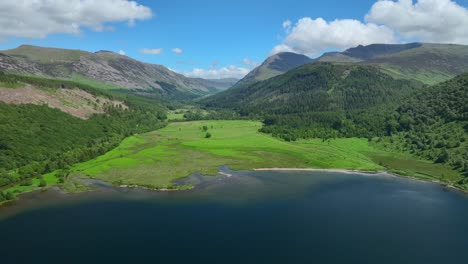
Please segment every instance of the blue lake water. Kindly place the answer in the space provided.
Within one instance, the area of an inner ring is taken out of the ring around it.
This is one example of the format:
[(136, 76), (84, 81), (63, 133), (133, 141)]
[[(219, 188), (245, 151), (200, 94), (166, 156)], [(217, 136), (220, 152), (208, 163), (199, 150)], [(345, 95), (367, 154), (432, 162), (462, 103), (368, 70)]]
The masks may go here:
[(364, 174), (328, 172), (228, 172), (232, 176), (203, 177), (195, 175), (183, 181), (198, 185), (194, 190), (179, 192), (156, 192), (105, 187), (99, 192), (69, 195), (54, 191), (28, 194), (19, 201), (0, 209), (0, 263), (237, 263), (242, 264), (277, 263), (465, 263), (468, 259), (468, 195), (433, 184), (395, 177), (387, 174), (368, 175)]

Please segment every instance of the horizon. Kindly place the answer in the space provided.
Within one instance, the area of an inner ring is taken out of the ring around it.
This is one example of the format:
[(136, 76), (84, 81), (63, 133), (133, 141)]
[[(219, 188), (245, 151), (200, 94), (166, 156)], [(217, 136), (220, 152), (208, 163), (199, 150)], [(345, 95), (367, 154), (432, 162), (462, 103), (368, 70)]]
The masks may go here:
[(248, 2), (244, 0), (233, 3), (220, 3), (208, 0), (195, 3), (188, 1), (176, 4), (166, 1), (156, 3), (146, 0), (130, 1), (126, 0), (82, 1), (75, 0), (67, 3), (45, 1), (16, 3), (9, 0), (0, 4), (0, 26), (0, 50), (9, 50), (23, 45), (79, 50), (94, 52), (101, 50), (111, 51), (147, 63), (162, 65), (171, 70), (189, 77), (211, 79), (233, 78), (240, 79), (262, 63), (267, 57), (280, 52), (292, 52), (314, 58), (328, 52), (340, 52), (360, 45), (420, 43), (455, 44), (468, 45), (468, 32), (463, 29), (468, 27), (468, 0), (397, 0), (367, 0), (356, 3), (340, 0), (332, 0), (325, 3), (311, 3), (301, 0), (294, 0), (287, 6), (269, 4), (265, 1)]

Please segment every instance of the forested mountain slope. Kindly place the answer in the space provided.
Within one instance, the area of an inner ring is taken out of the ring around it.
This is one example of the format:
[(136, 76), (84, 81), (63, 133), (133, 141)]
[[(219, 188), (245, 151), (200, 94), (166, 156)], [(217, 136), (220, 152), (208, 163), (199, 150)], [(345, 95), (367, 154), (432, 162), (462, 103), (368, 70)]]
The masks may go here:
[(9, 87), (3, 89), (22, 89), (24, 85), (35, 87), (41, 91), (47, 91), (53, 99), (57, 94), (57, 90), (74, 90), (94, 96), (87, 103), (94, 104), (97, 99), (122, 102), (122, 104), (105, 104), (101, 105), (98, 112), (86, 117), (87, 119), (75, 117), (70, 113), (49, 106), (46, 101), (42, 104), (4, 103), (0, 97), (0, 187), (9, 184), (50, 172), (56, 169), (63, 169), (74, 163), (85, 161), (100, 155), (113, 148), (125, 137), (137, 133), (147, 132), (165, 126), (165, 108), (147, 100), (130, 95), (124, 96), (97, 89), (93, 87), (68, 81), (63, 81), (15, 75), (0, 74), (0, 86)]
[(374, 67), (351, 64), (314, 63), (302, 66), (276, 77), (244, 87), (234, 88), (207, 98), (202, 102), (211, 107), (228, 107), (237, 109), (245, 113), (286, 115), (284, 114), (299, 114), (307, 112), (335, 112), (364, 109), (388, 102), (396, 102), (422, 85), (418, 82), (403, 80), (397, 80)]
[(438, 163), (448, 163), (454, 168), (463, 171), (467, 177), (468, 175), (468, 73), (459, 76), (451, 80), (424, 90), (412, 97), (400, 106), (393, 114), (390, 118), (394, 120), (392, 129), (397, 132), (390, 140), (394, 146), (411, 152), (420, 156)]

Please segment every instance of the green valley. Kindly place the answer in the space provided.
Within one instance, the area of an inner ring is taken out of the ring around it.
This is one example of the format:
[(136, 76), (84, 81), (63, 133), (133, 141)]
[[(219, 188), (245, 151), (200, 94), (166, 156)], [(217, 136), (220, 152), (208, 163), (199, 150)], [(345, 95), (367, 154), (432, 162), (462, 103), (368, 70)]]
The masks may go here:
[[(375, 63), (377, 59), (396, 62), (405, 69), (403, 54), (415, 54), (419, 57), (436, 48), (444, 59), (459, 54), (464, 57), (465, 46), (410, 44), (405, 45), (375, 45), (354, 48), (344, 52), (327, 54), (314, 61), (305, 56), (292, 53), (281, 53), (271, 57), (231, 88), (210, 96), (193, 88), (190, 96), (170, 81), (162, 79), (155, 82), (168, 94), (152, 89), (123, 87), (111, 82), (72, 72), (69, 79), (53, 79), (21, 74), (1, 73), (0, 116), (0, 200), (10, 200), (21, 193), (56, 186), (71, 192), (88, 190), (82, 181), (88, 178), (97, 179), (119, 186), (136, 186), (154, 189), (184, 189), (190, 186), (177, 186), (173, 181), (194, 174), (215, 175), (223, 165), (235, 170), (250, 170), (260, 168), (286, 168), (352, 170), (375, 172), (385, 170), (399, 175), (434, 181), (466, 189), (468, 162), (466, 136), (466, 74), (431, 87), (415, 75), (400, 77), (385, 70), (387, 64)], [(52, 56), (62, 60), (77, 60), (75, 55), (97, 57), (111, 61), (119, 60), (139, 66), (137, 62), (109, 52), (85, 53), (62, 50), (46, 49)], [(36, 55), (42, 48), (24, 46), (8, 53), (7, 60), (19, 59), (23, 55), (36, 63), (44, 63)], [(197, 83), (204, 82), (206, 89), (215, 92), (213, 86), (226, 87), (235, 83), (233, 79), (208, 80), (196, 79)], [(453, 70), (447, 69), (453, 74), (463, 71), (464, 64)], [(431, 70), (417, 61), (410, 65)], [(443, 81), (441, 75), (430, 75)]]
[[(312, 139), (289, 142), (283, 141), (257, 131), (263, 124), (255, 121), (195, 121), (172, 123), (163, 129), (127, 138), (118, 147), (103, 155), (89, 161), (72, 166), (68, 173), (67, 182), (60, 184), (66, 189), (75, 190), (69, 187), (78, 178), (90, 178), (102, 180), (121, 186), (137, 186), (158, 189), (183, 189), (189, 186), (176, 186), (172, 181), (197, 173), (205, 175), (215, 175), (221, 166), (227, 166), (235, 170), (249, 170), (261, 168), (290, 168), (374, 171), (388, 170), (402, 175), (441, 182), (455, 186), (462, 176), (446, 166), (422, 161), (408, 155), (383, 150), (378, 145), (370, 144), (367, 139), (347, 138), (325, 140), (319, 139)], [(35, 182), (31, 187), (12, 186), (6, 192), (18, 192), (35, 190), (39, 184)], [(54, 184), (54, 173), (44, 177), (49, 180), (48, 185)], [(212, 134), (210, 138), (205, 137), (206, 133)]]

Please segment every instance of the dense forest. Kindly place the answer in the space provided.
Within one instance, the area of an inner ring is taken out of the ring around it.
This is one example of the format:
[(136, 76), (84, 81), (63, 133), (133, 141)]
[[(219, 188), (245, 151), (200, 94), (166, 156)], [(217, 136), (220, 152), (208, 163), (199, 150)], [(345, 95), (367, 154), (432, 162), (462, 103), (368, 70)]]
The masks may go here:
[(0, 83), (13, 87), (26, 83), (36, 86), (51, 88), (77, 88), (85, 90), (89, 93), (123, 101), (130, 108), (126, 109), (111, 105), (106, 106), (105, 114), (96, 114), (87, 120), (83, 120), (44, 105), (11, 105), (0, 102), (0, 187), (14, 183), (59, 169), (66, 168), (75, 163), (85, 161), (103, 154), (118, 145), (124, 137), (137, 133), (142, 133), (163, 127), (166, 123), (165, 108), (146, 99), (130, 95), (123, 95), (95, 89), (90, 86), (74, 83), (69, 81), (55, 80), (6, 74), (0, 73)]
[(391, 136), (389, 140), (394, 147), (411, 152), (419, 156), (433, 161), (437, 163), (445, 163), (450, 164), (453, 168), (461, 171), (468, 177), (468, 105), (467, 101), (468, 95), (468, 74), (464, 74), (451, 80), (429, 88), (419, 93), (415, 96), (409, 99), (399, 107), (388, 118), (392, 124), (392, 131), (398, 131)]

